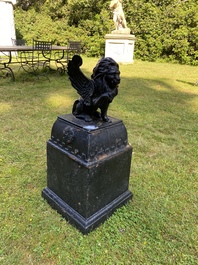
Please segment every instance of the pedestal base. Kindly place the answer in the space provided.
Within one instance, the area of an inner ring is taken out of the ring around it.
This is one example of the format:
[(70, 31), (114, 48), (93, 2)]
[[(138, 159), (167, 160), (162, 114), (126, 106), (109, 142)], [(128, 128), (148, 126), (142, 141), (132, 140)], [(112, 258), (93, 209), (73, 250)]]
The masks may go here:
[(88, 218), (85, 218), (77, 212), (59, 197), (52, 191), (48, 188), (46, 188), (42, 191), (42, 195), (54, 209), (55, 209), (67, 220), (77, 228), (84, 234), (87, 234), (96, 228), (108, 218), (112, 215), (115, 210), (123, 205), (129, 200), (132, 198), (132, 193), (129, 191), (127, 191), (121, 195), (113, 201), (94, 214)]
[(111, 122), (94, 121), (90, 123), (80, 120), (69, 114), (69, 115), (60, 116), (53, 125), (51, 138), (47, 143), (47, 187), (43, 190), (42, 195), (49, 203), (53, 207), (64, 217), (78, 228), (82, 233), (86, 234), (103, 222), (119, 207), (132, 198), (132, 194), (128, 189), (132, 151), (131, 147), (127, 141), (127, 133), (124, 124), (119, 119), (111, 118)]
[(105, 37), (105, 57), (110, 57), (114, 59), (117, 63), (133, 63), (134, 61), (134, 53), (135, 35), (129, 34), (117, 34), (113, 33), (115, 34), (106, 34)]

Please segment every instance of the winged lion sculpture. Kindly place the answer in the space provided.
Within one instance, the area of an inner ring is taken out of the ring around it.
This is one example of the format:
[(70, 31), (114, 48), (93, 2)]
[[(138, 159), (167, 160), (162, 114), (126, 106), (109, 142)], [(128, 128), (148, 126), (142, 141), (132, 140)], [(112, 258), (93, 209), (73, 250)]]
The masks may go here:
[[(118, 86), (120, 82), (120, 75), (119, 66), (113, 59), (109, 57), (103, 58), (98, 62), (94, 68), (90, 79), (84, 75), (80, 68), (83, 63), (82, 58), (78, 55), (74, 55), (71, 61), (69, 61), (67, 69), (70, 81), (72, 85), (77, 91), (81, 98), (74, 102), (72, 112), (75, 117), (85, 120), (87, 122), (91, 121), (94, 119), (101, 119), (105, 122), (109, 121), (107, 114), (108, 107), (118, 93)], [(99, 108), (101, 112), (98, 111)]]

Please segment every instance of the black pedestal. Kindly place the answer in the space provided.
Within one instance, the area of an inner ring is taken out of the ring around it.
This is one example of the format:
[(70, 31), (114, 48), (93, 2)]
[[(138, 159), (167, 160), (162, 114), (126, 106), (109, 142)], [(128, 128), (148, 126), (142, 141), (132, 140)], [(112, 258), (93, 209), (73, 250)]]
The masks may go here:
[(114, 118), (110, 118), (111, 122), (93, 121), (88, 123), (75, 117), (71, 114), (59, 116), (53, 126), (51, 138), (47, 143), (47, 187), (42, 191), (42, 195), (49, 203), (54, 208), (79, 229), (82, 233), (86, 234), (103, 222), (112, 214), (114, 210), (122, 205), (132, 198), (132, 194), (128, 189), (131, 161), (132, 149), (128, 142), (126, 129), (122, 121)]

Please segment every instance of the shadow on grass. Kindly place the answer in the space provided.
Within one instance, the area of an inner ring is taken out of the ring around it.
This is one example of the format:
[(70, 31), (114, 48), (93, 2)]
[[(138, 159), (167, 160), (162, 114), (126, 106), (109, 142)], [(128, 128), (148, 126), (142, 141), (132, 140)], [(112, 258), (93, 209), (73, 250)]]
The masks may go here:
[[(117, 101), (119, 101), (120, 108), (130, 111), (134, 111), (138, 113), (142, 113), (146, 114), (151, 113), (158, 115), (160, 111), (164, 111), (172, 113), (175, 111), (175, 114), (183, 117), (183, 113), (188, 110), (189, 114), (196, 112), (196, 108), (193, 108), (194, 100), (196, 100), (198, 96), (195, 88), (191, 90), (183, 89), (176, 87), (176, 85), (170, 85), (169, 80), (157, 79), (128, 78), (122, 78), (121, 84), (120, 84), (118, 97)], [(192, 85), (192, 83), (185, 83), (188, 85)]]
[(193, 86), (198, 85), (198, 81), (194, 82), (196, 83), (189, 82), (182, 80), (176, 80), (176, 81), (186, 84), (192, 85)]

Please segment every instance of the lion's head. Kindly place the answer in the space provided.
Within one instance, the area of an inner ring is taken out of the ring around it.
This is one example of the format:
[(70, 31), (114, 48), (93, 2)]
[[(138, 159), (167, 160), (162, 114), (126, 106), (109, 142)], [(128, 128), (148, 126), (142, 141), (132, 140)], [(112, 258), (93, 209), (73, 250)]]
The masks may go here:
[(93, 70), (93, 73), (91, 77), (93, 80), (97, 80), (98, 79), (107, 84), (110, 89), (112, 89), (117, 88), (120, 82), (120, 75), (119, 66), (112, 58), (108, 57), (104, 58), (104, 56), (97, 64)]

